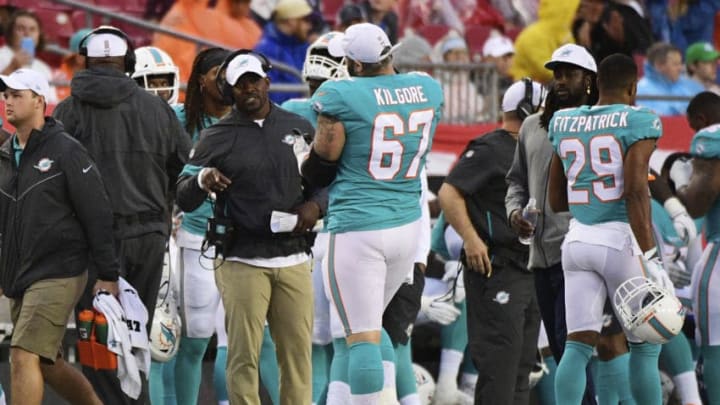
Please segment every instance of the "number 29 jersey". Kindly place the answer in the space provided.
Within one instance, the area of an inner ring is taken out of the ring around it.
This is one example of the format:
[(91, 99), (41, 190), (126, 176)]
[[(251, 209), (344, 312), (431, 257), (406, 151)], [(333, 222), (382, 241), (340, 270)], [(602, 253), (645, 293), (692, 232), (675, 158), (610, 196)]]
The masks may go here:
[(662, 125), (658, 116), (649, 109), (621, 104), (596, 106), (582, 106), (577, 108), (560, 110), (554, 114), (549, 125), (548, 136), (556, 152), (562, 161), (567, 180), (568, 205), (571, 213), (576, 220), (587, 225), (618, 221), (628, 223), (628, 216), (624, 197), (624, 162), (628, 149), (639, 140), (660, 138), (662, 131)]
[(335, 233), (386, 229), (404, 225), (420, 218), (421, 174), (443, 106), (443, 92), (439, 83), (425, 73), (412, 73), (370, 77), (356, 77), (340, 80), (329, 80), (323, 83), (314, 94), (311, 101), (313, 107), (318, 113), (339, 119), (344, 126), (346, 138), (344, 148), (338, 163), (338, 173), (329, 190), (328, 229)]

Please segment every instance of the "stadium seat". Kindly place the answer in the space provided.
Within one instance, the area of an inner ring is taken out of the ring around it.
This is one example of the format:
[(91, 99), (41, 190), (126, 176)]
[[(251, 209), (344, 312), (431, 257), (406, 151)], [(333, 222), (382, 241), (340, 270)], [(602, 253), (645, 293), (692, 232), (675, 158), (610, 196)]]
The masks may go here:
[(2, 1), (2, 5), (7, 5), (19, 8), (26, 9), (34, 11), (41, 9), (65, 11), (70, 12), (73, 8), (67, 5), (54, 2), (50, 0), (6, 0)]
[(345, 5), (345, 0), (321, 0), (320, 5), (322, 11), (323, 19), (332, 27), (336, 22), (337, 14), (341, 8)]
[(136, 48), (138, 47), (150, 45), (152, 41), (152, 32), (146, 29), (125, 22), (119, 21), (115, 21), (113, 25), (122, 30), (128, 35), (133, 42), (133, 44)]
[(479, 25), (470, 25), (466, 26), (466, 30), (465, 35), (468, 46), (470, 52), (471, 58), (475, 55), (482, 55), (482, 49), (486, 41), (489, 37), (493, 28), (494, 27), (489, 26)]
[(426, 25), (419, 28), (417, 33), (430, 43), (432, 45), (434, 45), (449, 32), (449, 27), (446, 25), (436, 25)]
[(73, 23), (70, 14), (64, 11), (53, 10), (41, 8), (34, 11), (41, 21), (44, 34), (48, 42), (66, 46), (69, 39), (75, 31)]
[(87, 27), (92, 28), (97, 27), (97, 26), (110, 23), (110, 19), (96, 14), (93, 14), (91, 18), (90, 24), (88, 24), (87, 19), (87, 13), (82, 10), (77, 10), (72, 13), (71, 18), (73, 25), (73, 27), (77, 30)]

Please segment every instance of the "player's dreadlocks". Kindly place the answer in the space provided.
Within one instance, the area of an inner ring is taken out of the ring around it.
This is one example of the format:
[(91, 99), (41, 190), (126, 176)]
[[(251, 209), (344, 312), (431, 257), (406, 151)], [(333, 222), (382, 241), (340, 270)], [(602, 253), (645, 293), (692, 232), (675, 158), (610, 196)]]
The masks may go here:
[[(218, 66), (222, 63), (229, 53), (227, 50), (215, 47), (206, 49), (197, 54), (194, 60), (191, 73), (188, 80), (185, 100), (184, 105), (186, 116), (186, 123), (185, 130), (192, 136), (197, 131), (202, 129), (207, 125), (203, 125), (203, 114), (205, 111), (205, 106), (203, 100), (203, 91), (200, 85), (200, 76), (205, 74), (214, 67)], [(212, 82), (210, 85), (216, 85)]]

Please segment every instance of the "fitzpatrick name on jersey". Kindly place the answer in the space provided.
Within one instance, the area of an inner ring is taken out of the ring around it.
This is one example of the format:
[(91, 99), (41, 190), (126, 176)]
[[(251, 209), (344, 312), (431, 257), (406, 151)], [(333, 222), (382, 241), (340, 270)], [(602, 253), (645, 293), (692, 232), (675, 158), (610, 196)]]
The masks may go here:
[(627, 128), (629, 111), (615, 112), (591, 116), (584, 116), (558, 117), (554, 120), (552, 130), (556, 132), (560, 131), (573, 133), (582, 132), (590, 132), (599, 130), (603, 130), (615, 128)]

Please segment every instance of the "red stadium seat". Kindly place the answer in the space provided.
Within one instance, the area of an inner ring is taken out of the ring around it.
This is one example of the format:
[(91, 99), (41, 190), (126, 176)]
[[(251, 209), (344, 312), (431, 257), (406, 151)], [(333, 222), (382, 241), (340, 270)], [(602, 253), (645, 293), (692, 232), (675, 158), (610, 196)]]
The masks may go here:
[(332, 27), (336, 22), (337, 15), (339, 11), (345, 4), (345, 0), (322, 0), (320, 3), (323, 19)]
[(489, 26), (477, 25), (470, 25), (466, 27), (465, 37), (470, 52), (471, 58), (476, 54), (481, 55), (482, 53), (482, 49), (486, 41), (489, 37), (493, 28), (494, 27)]
[(449, 27), (445, 25), (426, 25), (418, 28), (418, 34), (428, 41), (432, 45), (434, 45), (449, 32)]
[(78, 30), (84, 28), (94, 28), (100, 25), (106, 24), (110, 24), (110, 19), (96, 14), (93, 14), (88, 24), (87, 18), (88, 14), (82, 10), (77, 10), (72, 13), (71, 17), (73, 25), (77, 31)]
[(66, 46), (69, 39), (75, 31), (74, 26), (69, 13), (63, 11), (44, 9), (38, 9), (34, 11), (38, 16), (42, 24), (43, 32), (48, 42)]

